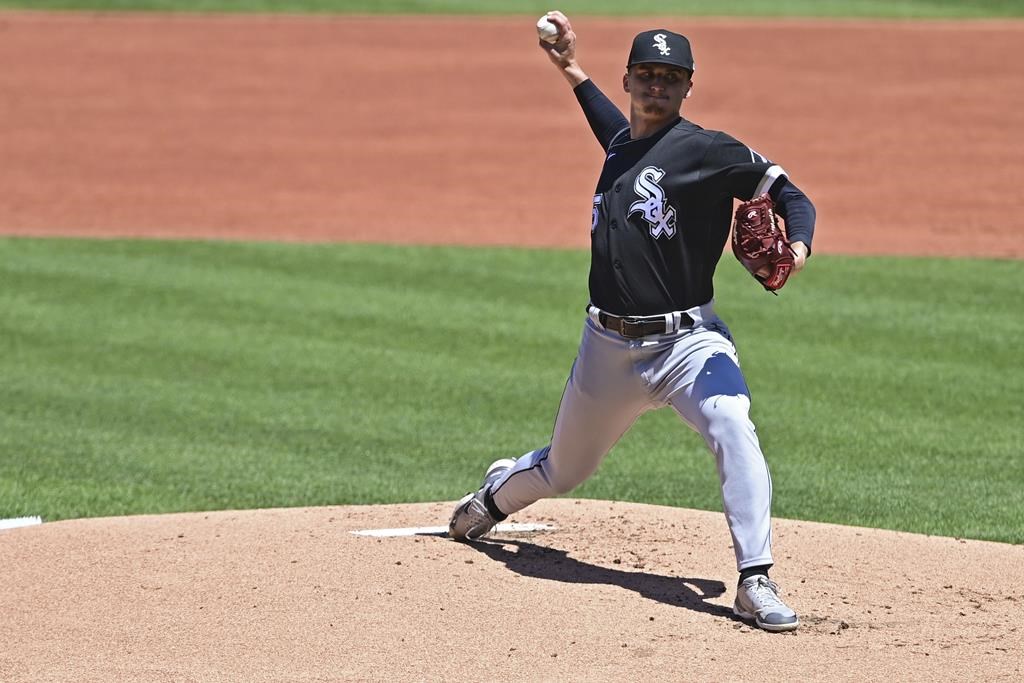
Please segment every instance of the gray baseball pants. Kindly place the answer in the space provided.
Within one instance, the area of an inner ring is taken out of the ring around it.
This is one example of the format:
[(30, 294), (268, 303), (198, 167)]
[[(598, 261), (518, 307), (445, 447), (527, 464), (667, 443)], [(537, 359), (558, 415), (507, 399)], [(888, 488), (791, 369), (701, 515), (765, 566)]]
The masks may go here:
[(729, 331), (710, 303), (686, 311), (695, 322), (693, 326), (668, 334), (654, 335), (632, 340), (602, 328), (593, 312), (585, 322), (579, 350), (561, 399), (550, 445), (525, 453), (491, 488), (492, 501), (502, 513), (512, 514), (539, 500), (568, 492), (592, 475), (611, 448), (643, 412), (670, 405), (686, 424), (701, 434), (716, 459), (725, 515), (732, 537), (738, 569), (772, 563), (770, 511), (772, 488), (770, 475), (749, 415), (750, 396)]

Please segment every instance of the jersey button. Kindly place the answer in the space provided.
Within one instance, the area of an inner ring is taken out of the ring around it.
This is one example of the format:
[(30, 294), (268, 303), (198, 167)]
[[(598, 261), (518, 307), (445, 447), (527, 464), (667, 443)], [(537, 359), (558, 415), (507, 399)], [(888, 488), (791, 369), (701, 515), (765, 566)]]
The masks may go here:
[(621, 191), (621, 183), (616, 183), (614, 186), (614, 190), (617, 194), (618, 193)]
[(614, 230), (618, 228), (617, 220), (614, 219), (610, 221), (610, 228)]
[(622, 269), (622, 263), (620, 260), (616, 259), (613, 264), (616, 269)]

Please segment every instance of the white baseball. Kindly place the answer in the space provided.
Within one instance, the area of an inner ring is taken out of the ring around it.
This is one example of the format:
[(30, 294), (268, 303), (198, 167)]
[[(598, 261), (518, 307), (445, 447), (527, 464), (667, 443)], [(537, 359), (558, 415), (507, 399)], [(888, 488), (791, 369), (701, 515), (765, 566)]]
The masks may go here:
[(545, 15), (537, 21), (537, 30), (539, 38), (543, 41), (553, 44), (557, 42), (559, 37), (559, 30), (556, 24), (552, 23)]

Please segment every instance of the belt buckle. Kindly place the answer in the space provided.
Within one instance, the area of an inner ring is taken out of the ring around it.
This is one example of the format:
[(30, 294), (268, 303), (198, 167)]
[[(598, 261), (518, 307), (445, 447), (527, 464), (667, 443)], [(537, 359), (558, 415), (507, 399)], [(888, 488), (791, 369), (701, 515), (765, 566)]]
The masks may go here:
[[(636, 339), (642, 337), (642, 322), (634, 321), (624, 318), (620, 318), (620, 335), (629, 339)], [(626, 327), (633, 328), (634, 332), (628, 332)]]

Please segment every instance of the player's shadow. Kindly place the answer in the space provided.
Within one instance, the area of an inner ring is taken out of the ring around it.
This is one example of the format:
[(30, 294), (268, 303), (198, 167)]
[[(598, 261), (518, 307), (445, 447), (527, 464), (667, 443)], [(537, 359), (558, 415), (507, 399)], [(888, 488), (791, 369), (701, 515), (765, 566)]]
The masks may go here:
[(666, 576), (639, 571), (627, 571), (590, 564), (571, 557), (563, 550), (541, 546), (529, 542), (495, 539), (482, 540), (469, 545), (494, 560), (501, 562), (510, 570), (524, 576), (571, 583), (614, 585), (632, 591), (648, 599), (666, 604), (733, 620), (737, 619), (730, 608), (707, 602), (724, 594), (727, 587), (720, 581), (706, 579)]

